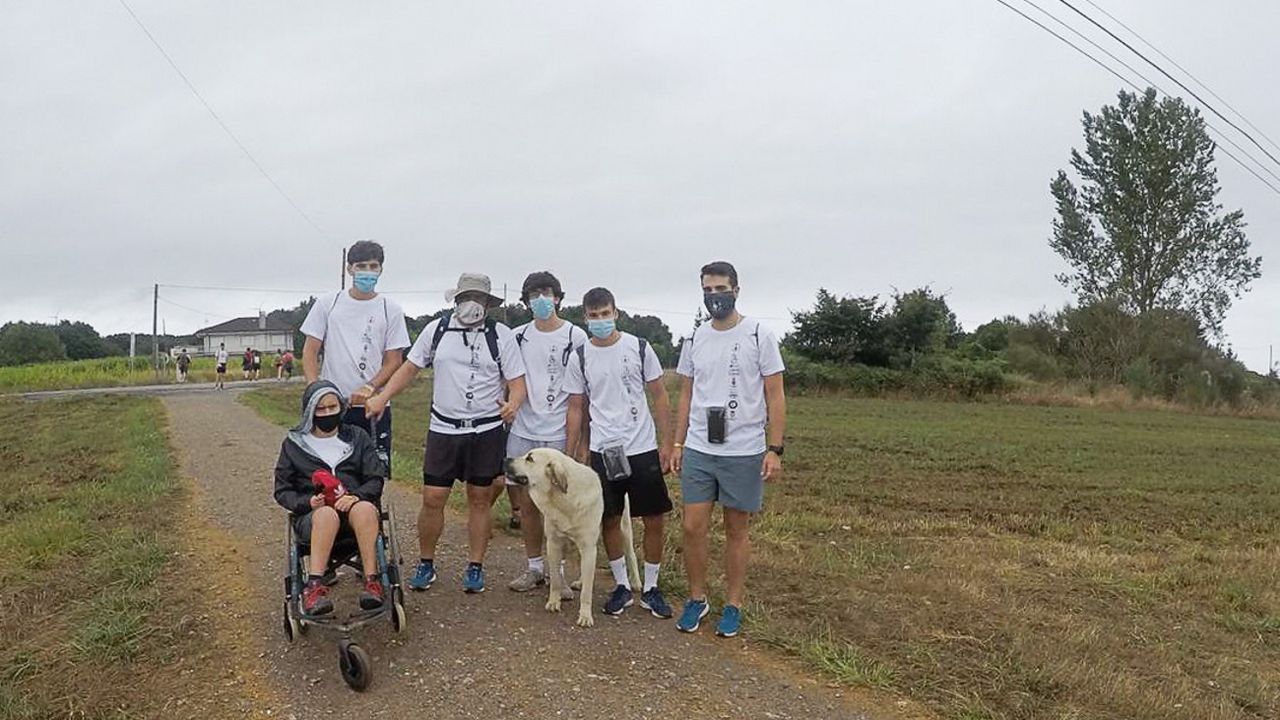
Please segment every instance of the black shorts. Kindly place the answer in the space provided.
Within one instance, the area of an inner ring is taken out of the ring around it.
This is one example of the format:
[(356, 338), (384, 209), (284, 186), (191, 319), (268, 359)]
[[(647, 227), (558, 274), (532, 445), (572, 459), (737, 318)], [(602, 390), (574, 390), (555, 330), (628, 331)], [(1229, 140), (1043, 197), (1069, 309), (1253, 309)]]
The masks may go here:
[(425, 485), (437, 487), (451, 487), (455, 481), (483, 487), (492, 485), (495, 478), (503, 474), (503, 465), (506, 455), (506, 429), (501, 426), (480, 433), (446, 434), (429, 429), (424, 456), (423, 475)]
[[(303, 545), (309, 545), (311, 536), (313, 512), (309, 512), (303, 515), (296, 515), (293, 519), (293, 527), (296, 540)], [(338, 513), (340, 521), (340, 526), (337, 538), (354, 537), (354, 532), (349, 521), (348, 513)]]
[(218, 364), (216, 372), (219, 374), (225, 374), (227, 368), (225, 363), (221, 364)]
[(591, 467), (595, 470), (601, 481), (604, 500), (604, 518), (616, 517), (622, 514), (626, 498), (630, 496), (630, 512), (633, 517), (641, 517), (661, 515), (670, 512), (673, 507), (662, 470), (658, 450), (627, 457), (632, 471), (630, 477), (613, 481), (607, 480), (602, 456), (594, 451), (590, 455)]

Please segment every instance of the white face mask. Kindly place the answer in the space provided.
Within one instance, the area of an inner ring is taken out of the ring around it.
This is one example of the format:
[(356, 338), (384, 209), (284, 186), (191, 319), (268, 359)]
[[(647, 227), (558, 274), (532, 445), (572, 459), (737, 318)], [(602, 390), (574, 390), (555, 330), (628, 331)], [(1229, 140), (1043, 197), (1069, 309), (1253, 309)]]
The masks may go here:
[(471, 300), (458, 302), (454, 311), (454, 315), (462, 325), (473, 326), (478, 324), (483, 321), (485, 314), (485, 308), (481, 303)]

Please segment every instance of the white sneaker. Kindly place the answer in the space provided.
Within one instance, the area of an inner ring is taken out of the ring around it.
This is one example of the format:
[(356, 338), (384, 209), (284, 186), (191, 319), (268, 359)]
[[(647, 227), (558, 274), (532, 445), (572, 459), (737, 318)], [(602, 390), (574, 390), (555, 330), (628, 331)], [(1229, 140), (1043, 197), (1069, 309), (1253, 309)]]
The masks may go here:
[(545, 573), (526, 567), (525, 570), (508, 584), (509, 589), (516, 592), (528, 592), (544, 585), (546, 581)]

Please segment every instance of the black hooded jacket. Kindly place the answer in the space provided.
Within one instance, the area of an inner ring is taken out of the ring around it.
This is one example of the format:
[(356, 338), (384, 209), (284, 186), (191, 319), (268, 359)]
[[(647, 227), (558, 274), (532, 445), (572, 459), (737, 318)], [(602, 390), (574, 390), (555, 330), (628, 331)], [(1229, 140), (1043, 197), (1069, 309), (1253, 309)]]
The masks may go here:
[[(319, 381), (309, 386), (303, 396), (303, 415), (299, 425), (291, 430), (283, 442), (274, 473), (274, 498), (282, 507), (296, 514), (305, 514), (311, 511), (310, 500), (317, 492), (311, 478), (316, 469), (330, 471), (329, 466), (308, 448), (306, 441), (311, 432), (313, 414), (320, 397), (331, 392), (342, 398), (335, 385), (324, 381)], [(359, 427), (344, 425), (338, 430), (338, 438), (350, 446), (350, 451), (331, 472), (343, 483), (347, 491), (362, 500), (379, 503), (384, 485), (386, 470), (371, 436)]]

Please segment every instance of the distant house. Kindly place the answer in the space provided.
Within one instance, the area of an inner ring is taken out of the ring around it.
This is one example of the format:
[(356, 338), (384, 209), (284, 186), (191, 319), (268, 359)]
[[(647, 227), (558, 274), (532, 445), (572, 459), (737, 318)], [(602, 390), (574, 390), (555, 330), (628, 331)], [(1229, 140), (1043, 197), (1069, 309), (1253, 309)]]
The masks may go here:
[(237, 352), (242, 352), (248, 347), (267, 352), (279, 352), (285, 349), (292, 349), (294, 344), (294, 328), (282, 321), (268, 318), (266, 313), (261, 312), (257, 318), (249, 317), (238, 318), (196, 331), (195, 336), (202, 341), (201, 355), (214, 355), (220, 344), (225, 344), (227, 351), (233, 355)]

